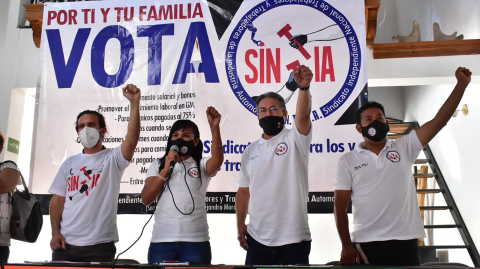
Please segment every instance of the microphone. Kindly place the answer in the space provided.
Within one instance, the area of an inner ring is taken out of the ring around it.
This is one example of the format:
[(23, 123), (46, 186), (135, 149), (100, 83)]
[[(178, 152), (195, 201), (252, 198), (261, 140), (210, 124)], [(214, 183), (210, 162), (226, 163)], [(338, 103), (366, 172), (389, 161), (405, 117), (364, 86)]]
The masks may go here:
[[(170, 147), (170, 151), (174, 151), (178, 153), (179, 151), (179, 147), (177, 145), (173, 145)], [(170, 165), (170, 170), (172, 171), (176, 163), (176, 161), (172, 161)]]

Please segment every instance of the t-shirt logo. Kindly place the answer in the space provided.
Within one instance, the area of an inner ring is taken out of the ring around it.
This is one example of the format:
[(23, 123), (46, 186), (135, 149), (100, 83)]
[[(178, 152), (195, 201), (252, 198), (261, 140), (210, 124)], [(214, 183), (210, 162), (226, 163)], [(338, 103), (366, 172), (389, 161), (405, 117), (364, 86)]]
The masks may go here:
[(180, 150), (181, 155), (182, 154), (186, 154), (188, 150), (188, 147), (187, 146), (183, 146)]
[(393, 162), (394, 163), (399, 162), (400, 160), (400, 156), (398, 152), (396, 151), (388, 151), (386, 155), (387, 159)]
[(282, 142), (278, 144), (276, 148), (277, 148), (275, 154), (278, 155), (283, 155), (288, 151), (288, 147), (286, 143)]
[(371, 136), (375, 136), (376, 132), (376, 129), (372, 127), (371, 126), (368, 130), (368, 134)]
[(189, 169), (188, 172), (189, 175), (194, 178), (199, 178), (200, 174), (198, 169), (197, 167), (193, 167)]

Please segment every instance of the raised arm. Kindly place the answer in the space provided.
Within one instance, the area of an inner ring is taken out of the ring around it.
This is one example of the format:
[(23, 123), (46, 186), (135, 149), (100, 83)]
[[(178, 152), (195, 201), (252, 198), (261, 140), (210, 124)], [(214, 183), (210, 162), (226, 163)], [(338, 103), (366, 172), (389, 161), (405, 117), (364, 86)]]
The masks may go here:
[(63, 236), (60, 231), (60, 225), (64, 208), (65, 201), (65, 197), (60, 196), (54, 194), (50, 203), (50, 214), (52, 233), (52, 238), (50, 244), (52, 250), (65, 249), (65, 240)]
[(248, 211), (248, 207), (250, 196), (249, 187), (240, 187), (238, 188), (235, 201), (236, 209), (237, 226), (238, 232), (238, 239), (241, 247), (246, 250), (249, 248), (246, 238), (247, 231), (247, 227), (245, 223), (246, 218)]
[(140, 115), (139, 108), (140, 102), (141, 92), (134, 84), (129, 84), (123, 88), (123, 94), (130, 102), (130, 116), (129, 120), (127, 133), (125, 141), (122, 144), (121, 149), (123, 157), (127, 160), (131, 160), (138, 142), (140, 134)]
[(211, 147), (212, 157), (207, 161), (206, 165), (206, 169), (209, 176), (214, 176), (222, 164), (224, 159), (224, 155), (221, 137), (219, 124), (221, 119), (221, 115), (218, 112), (214, 107), (208, 107), (206, 112), (211, 131), (212, 135), (212, 142)]
[[(296, 108), (295, 124), (297, 129), (301, 134), (306, 135), (310, 134), (311, 125), (311, 121), (310, 117), (311, 111), (311, 97), (310, 90), (304, 90), (298, 89), (298, 96)], [(311, 70), (307, 67), (303, 65), (299, 65), (294, 71), (294, 78), (300, 88), (306, 88), (310, 86), (310, 83), (313, 77)]]
[(426, 146), (444, 126), (445, 126), (452, 116), (461, 100), (466, 89), (471, 80), (471, 74), (470, 70), (463, 67), (459, 67), (456, 71), (455, 75), (457, 79), (457, 83), (455, 87), (450, 95), (432, 120), (426, 123), (417, 130), (416, 133), (422, 145), (422, 146)]
[(357, 250), (353, 247), (350, 236), (347, 210), (350, 199), (351, 191), (349, 190), (334, 190), (334, 212), (337, 230), (342, 244), (341, 260), (340, 261), (341, 264), (351, 264), (360, 263), (360, 256)]

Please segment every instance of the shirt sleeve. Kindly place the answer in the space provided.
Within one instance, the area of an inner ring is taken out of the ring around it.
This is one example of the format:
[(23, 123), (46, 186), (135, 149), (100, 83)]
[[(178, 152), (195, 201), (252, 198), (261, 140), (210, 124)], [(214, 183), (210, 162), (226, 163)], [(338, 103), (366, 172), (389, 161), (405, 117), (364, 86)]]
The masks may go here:
[(212, 157), (204, 157), (206, 158), (202, 158), (200, 162), (201, 176), (202, 179), (211, 180), (211, 178), (215, 176), (216, 174), (212, 176), (208, 175), (207, 168), (206, 170), (206, 165), (207, 161)]
[(239, 187), (241, 187), (246, 188), (250, 186), (249, 184), (250, 182), (250, 177), (246, 169), (247, 162), (249, 154), (248, 153), (248, 146), (247, 148), (242, 155), (241, 162), (241, 167), (239, 173), (238, 179), (238, 183)]
[(53, 181), (48, 192), (52, 194), (59, 195), (59, 196), (66, 197), (67, 193), (67, 175), (68, 175), (65, 171), (65, 166), (66, 162), (64, 162), (60, 167), (58, 171), (56, 176)]
[[(119, 169), (122, 170), (126, 169), (129, 166), (130, 162), (130, 161), (125, 159), (122, 153), (121, 149), (121, 145), (114, 149), (113, 150), (113, 156)], [(133, 160), (133, 157), (132, 158)]]
[(418, 157), (420, 153), (423, 149), (423, 147), (416, 133), (416, 131), (412, 131), (412, 132), (400, 139), (404, 139), (406, 150), (407, 155), (411, 163), (413, 164)]
[(295, 143), (296, 144), (307, 152), (309, 153), (309, 150), (312, 139), (312, 130), (313, 126), (311, 125), (310, 129), (309, 134), (305, 135), (301, 134), (298, 130), (296, 126), (295, 121), (293, 121), (293, 126), (291, 132), (293, 135), (293, 136)]
[(349, 167), (348, 163), (345, 157), (345, 155), (343, 155), (339, 160), (337, 164), (337, 170), (334, 182), (334, 190), (352, 190), (352, 184), (353, 180)]
[(151, 164), (147, 172), (146, 178), (153, 177), (151, 176), (157, 177), (159, 175), (160, 171), (159, 172), (160, 166), (160, 159), (155, 159)]

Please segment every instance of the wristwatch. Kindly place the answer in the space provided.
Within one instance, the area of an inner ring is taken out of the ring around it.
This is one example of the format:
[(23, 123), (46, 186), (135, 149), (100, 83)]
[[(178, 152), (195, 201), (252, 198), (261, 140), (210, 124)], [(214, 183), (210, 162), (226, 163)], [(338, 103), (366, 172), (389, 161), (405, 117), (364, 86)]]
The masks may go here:
[(297, 88), (301, 90), (305, 91), (309, 90), (310, 85), (307, 86), (303, 88), (297, 83), (295, 84), (297, 84)]

